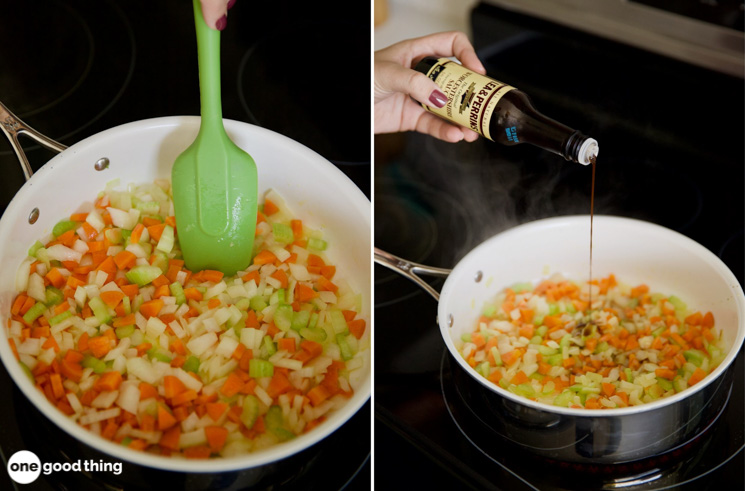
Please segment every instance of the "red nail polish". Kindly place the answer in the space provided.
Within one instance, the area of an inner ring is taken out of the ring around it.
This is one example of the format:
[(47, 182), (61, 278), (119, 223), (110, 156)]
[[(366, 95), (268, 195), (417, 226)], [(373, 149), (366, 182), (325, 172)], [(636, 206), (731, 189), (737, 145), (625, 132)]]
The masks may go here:
[(216, 21), (216, 29), (220, 31), (224, 30), (227, 24), (227, 16), (223, 15), (221, 18)]
[(227, 5), (227, 9), (229, 10), (230, 9), (235, 5), (236, 1), (237, 0), (230, 0)]
[(439, 108), (444, 107), (448, 100), (446, 95), (442, 92), (438, 90), (434, 90), (429, 97), (429, 101), (434, 105)]

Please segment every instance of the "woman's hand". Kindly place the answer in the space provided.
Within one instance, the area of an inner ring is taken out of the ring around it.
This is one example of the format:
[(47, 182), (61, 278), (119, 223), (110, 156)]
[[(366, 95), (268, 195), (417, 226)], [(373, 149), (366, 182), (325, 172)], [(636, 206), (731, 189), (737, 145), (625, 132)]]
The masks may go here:
[(415, 130), (449, 142), (457, 142), (464, 139), (471, 142), (477, 139), (478, 134), (471, 130), (448, 122), (426, 111), (411, 98), (432, 107), (443, 107), (448, 99), (435, 83), (424, 74), (414, 71), (411, 67), (426, 56), (449, 57), (455, 56), (464, 66), (478, 73), (485, 74), (485, 70), (466, 35), (461, 32), (445, 32), (403, 41), (375, 52), (374, 59), (374, 133), (389, 133)]
[(202, 8), (202, 14), (206, 24), (210, 28), (222, 31), (227, 26), (227, 11), (234, 5), (236, 0), (200, 0)]

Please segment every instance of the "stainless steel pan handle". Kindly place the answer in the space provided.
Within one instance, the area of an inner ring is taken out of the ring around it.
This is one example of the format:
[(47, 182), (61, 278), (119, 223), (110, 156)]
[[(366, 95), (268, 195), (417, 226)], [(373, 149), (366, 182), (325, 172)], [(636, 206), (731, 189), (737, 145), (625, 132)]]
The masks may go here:
[(396, 272), (416, 283), (431, 295), (435, 300), (439, 301), (440, 293), (417, 275), (419, 274), (442, 277), (446, 277), (450, 274), (452, 270), (443, 268), (439, 268), (408, 261), (399, 257), (377, 248), (374, 248), (374, 258), (375, 262)]
[(49, 138), (35, 130), (26, 124), (11, 112), (5, 105), (0, 102), (0, 127), (10, 142), (21, 164), (24, 174), (25, 179), (28, 180), (33, 175), (33, 171), (20, 143), (18, 139), (19, 135), (24, 135), (34, 140), (46, 148), (56, 152), (63, 152), (67, 147)]

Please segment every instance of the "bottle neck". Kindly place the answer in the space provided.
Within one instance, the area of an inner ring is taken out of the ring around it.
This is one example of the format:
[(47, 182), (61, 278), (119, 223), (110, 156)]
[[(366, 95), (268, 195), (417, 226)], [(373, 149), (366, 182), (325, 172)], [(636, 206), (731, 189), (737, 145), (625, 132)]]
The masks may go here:
[(598, 152), (598, 146), (597, 141), (561, 123), (546, 116), (535, 109), (527, 95), (517, 89), (506, 94), (499, 103), (497, 107), (497, 117), (492, 119), (491, 134), (497, 136), (495, 140), (508, 145), (527, 143), (562, 156), (568, 160), (585, 165), (589, 164), (592, 156), (596, 156)]

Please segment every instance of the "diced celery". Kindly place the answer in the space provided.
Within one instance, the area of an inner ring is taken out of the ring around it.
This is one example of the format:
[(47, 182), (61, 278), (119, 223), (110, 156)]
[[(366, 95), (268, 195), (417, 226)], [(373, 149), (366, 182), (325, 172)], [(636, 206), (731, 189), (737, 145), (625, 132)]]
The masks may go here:
[(53, 228), (52, 232), (55, 237), (58, 237), (68, 231), (78, 228), (80, 222), (78, 222), (67, 220), (62, 220), (56, 224)]
[(173, 282), (169, 287), (172, 296), (174, 296), (178, 305), (180, 305), (186, 302), (186, 299), (183, 287), (179, 282)]
[(461, 336), (461, 340), (464, 342), (470, 342), (471, 340), (471, 333), (463, 333)]
[(319, 316), (318, 312), (313, 312), (310, 317), (310, 319), (307, 327), (311, 329), (317, 328), (316, 327), (318, 322)]
[(339, 346), (341, 354), (343, 360), (347, 361), (353, 358), (354, 354), (347, 340), (347, 335), (343, 334), (337, 334), (336, 339), (337, 343)]
[(601, 353), (609, 349), (610, 346), (609, 345), (606, 341), (603, 341), (597, 345), (596, 348), (595, 352), (597, 353)]
[(676, 376), (673, 381), (673, 388), (674, 388), (676, 392), (680, 392), (684, 390), (688, 387), (688, 385), (686, 381), (683, 377), (679, 376)]
[(291, 305), (287, 304), (280, 304), (277, 308), (275, 312), (273, 317), (276, 327), (283, 331), (288, 331), (291, 327), (293, 322), (294, 314), (293, 310)]
[(32, 383), (35, 383), (35, 378), (32, 372), (28, 367), (26, 364), (21, 361), (19, 361), (20, 364), (22, 369), (27, 376), (28, 376)]
[(263, 297), (258, 295), (251, 298), (250, 303), (250, 308), (255, 311), (259, 312), (265, 309), (269, 305)]
[(130, 437), (126, 437), (122, 439), (121, 444), (123, 446), (127, 447), (132, 443), (133, 439)]
[(648, 395), (653, 399), (655, 400), (660, 398), (664, 393), (664, 392), (662, 388), (659, 384), (653, 384), (653, 385), (646, 387), (644, 391)]
[(319, 251), (324, 251), (327, 247), (327, 243), (325, 240), (312, 237), (308, 239), (307, 248)]
[(280, 223), (272, 223), (272, 231), (274, 236), (274, 240), (279, 243), (288, 244), (294, 241), (294, 235), (291, 227), (288, 225)]
[(494, 360), (496, 366), (503, 366), (504, 363), (498, 350), (496, 346), (492, 346), (490, 353), (491, 353)]
[(564, 348), (568, 348), (570, 344), (571, 340), (571, 335), (569, 334), (565, 334), (560, 341), (559, 344), (562, 349)]
[(174, 244), (174, 229), (170, 225), (166, 225), (163, 230), (160, 238), (156, 247), (157, 250), (167, 253), (169, 253), (172, 251)]
[(676, 310), (684, 310), (688, 307), (687, 306), (679, 297), (673, 295), (668, 298), (668, 300), (673, 306)]
[(162, 362), (170, 363), (173, 360), (169, 352), (164, 350), (161, 348), (153, 348), (147, 351), (148, 356)]
[(45, 304), (41, 302), (36, 302), (23, 316), (23, 320), (29, 325), (44, 312), (47, 308)]
[(314, 328), (306, 327), (299, 330), (299, 334), (305, 339), (321, 343), (327, 339), (327, 334), (325, 330), (321, 328)]
[(68, 318), (72, 317), (72, 313), (69, 309), (49, 319), (49, 324), (52, 326), (58, 324)]
[(552, 316), (558, 314), (560, 310), (559, 307), (558, 303), (554, 302), (550, 302), (549, 305), (549, 313), (548, 315)]
[(541, 345), (539, 345), (534, 348), (541, 354), (541, 355), (546, 356), (554, 355), (558, 353), (558, 350), (549, 346)]
[(534, 389), (531, 384), (527, 382), (519, 385), (510, 385), (507, 389), (514, 393), (521, 396), (530, 398), (535, 397), (536, 394)]
[(558, 353), (545, 357), (546, 362), (551, 365), (554, 366), (558, 366), (562, 364), (562, 362), (563, 358), (561, 353)]
[(261, 348), (262, 353), (265, 357), (269, 357), (275, 354), (277, 350), (274, 342), (271, 336), (267, 335), (263, 337), (262, 350)]
[(496, 315), (497, 311), (497, 307), (494, 305), (486, 305), (483, 310), (482, 314), (487, 317), (493, 317)]
[(307, 327), (312, 313), (308, 310), (301, 310), (294, 313), (291, 324), (291, 328), (297, 331)]
[(512, 285), (511, 288), (515, 293), (520, 293), (533, 290), (533, 286), (531, 283), (527, 282), (519, 282)]
[(135, 331), (135, 326), (133, 325), (125, 325), (127, 326), (122, 326), (115, 328), (115, 333), (118, 339), (123, 339), (123, 338), (131, 336)]
[(281, 288), (276, 291), (278, 303), (282, 304), (286, 303), (286, 290), (283, 288)]
[(475, 370), (483, 376), (483, 377), (488, 378), (490, 371), (490, 366), (488, 361), (485, 361), (476, 366)]
[(529, 344), (534, 345), (540, 345), (543, 339), (541, 336), (534, 336), (530, 339)]
[(105, 362), (91, 355), (85, 355), (81, 363), (84, 368), (92, 368), (95, 373), (100, 374), (106, 371), (107, 367)]
[(243, 409), (241, 415), (241, 420), (246, 427), (246, 428), (251, 429), (255, 423), (258, 418), (260, 406), (259, 405), (259, 401), (257, 397), (253, 395), (247, 395), (244, 399), (243, 405)]
[(104, 230), (104, 235), (111, 245), (115, 245), (122, 244), (122, 234), (121, 229), (117, 228), (110, 228)]
[(673, 390), (673, 382), (667, 379), (661, 377), (657, 377), (656, 379), (658, 384), (662, 389), (662, 390), (666, 392), (670, 390)]
[(102, 301), (100, 297), (94, 297), (89, 300), (89, 305), (93, 312), (96, 317), (101, 324), (107, 323), (111, 321), (112, 317), (106, 304)]
[(183, 370), (190, 372), (197, 373), (199, 369), (200, 365), (200, 359), (195, 356), (191, 355), (186, 361), (182, 367)]
[(65, 298), (63, 292), (59, 289), (52, 286), (46, 287), (46, 299), (45, 303), (49, 306), (60, 304)]
[(36, 255), (37, 251), (44, 248), (43, 244), (39, 241), (38, 240), (29, 248), (28, 252), (28, 256), (32, 257), (36, 257)]
[(274, 366), (271, 362), (257, 358), (252, 358), (249, 363), (249, 376), (256, 378), (266, 377), (270, 377), (274, 375)]
[(272, 429), (280, 427), (283, 425), (284, 421), (282, 410), (280, 406), (272, 405), (268, 410), (264, 417), (265, 424), (268, 429)]
[(554, 405), (562, 407), (569, 407), (573, 399), (574, 393), (570, 390), (566, 389), (554, 399), (553, 404)]
[(142, 211), (147, 214), (153, 215), (159, 212), (160, 207), (157, 201), (142, 201), (133, 197), (133, 203), (135, 208)]
[(334, 332), (338, 334), (347, 331), (348, 329), (347, 323), (341, 310), (335, 309), (331, 309), (328, 313), (331, 323)]
[(577, 311), (573, 303), (571, 302), (566, 302), (565, 305), (565, 311), (569, 313), (576, 313)]
[(542, 337), (545, 336), (548, 330), (548, 327), (543, 325), (539, 326), (541, 327), (536, 328), (535, 333), (540, 336)]
[(134, 283), (141, 287), (148, 284), (158, 277), (163, 273), (160, 267), (149, 265), (142, 265), (134, 267), (126, 273), (126, 278), (132, 283)]
[(664, 326), (662, 327), (661, 327), (652, 332), (653, 337), (655, 337), (655, 338), (662, 334), (667, 328), (668, 327)]
[(250, 306), (250, 301), (248, 298), (242, 297), (244, 298), (241, 298), (234, 304), (238, 309), (242, 311), (246, 311)]
[(121, 234), (122, 242), (126, 244), (130, 242), (129, 241), (132, 231), (127, 229), (119, 229), (121, 230)]
[(626, 375), (626, 381), (630, 383), (632, 383), (634, 379), (634, 377), (631, 369), (630, 368), (626, 368), (625, 367), (624, 372)]
[(537, 314), (534, 314), (533, 320), (532, 322), (534, 326), (535, 326), (539, 329), (544, 328), (543, 330), (543, 334), (540, 334), (543, 336), (547, 330), (547, 326), (542, 326), (545, 317)]
[(684, 357), (688, 362), (692, 363), (698, 367), (700, 367), (702, 364), (706, 355), (702, 352), (696, 349), (691, 349), (683, 352)]

